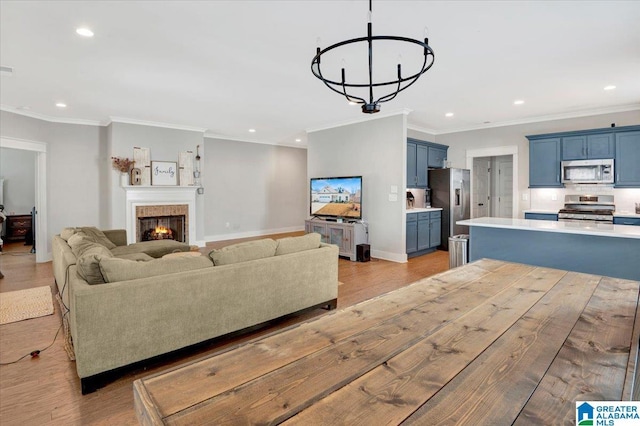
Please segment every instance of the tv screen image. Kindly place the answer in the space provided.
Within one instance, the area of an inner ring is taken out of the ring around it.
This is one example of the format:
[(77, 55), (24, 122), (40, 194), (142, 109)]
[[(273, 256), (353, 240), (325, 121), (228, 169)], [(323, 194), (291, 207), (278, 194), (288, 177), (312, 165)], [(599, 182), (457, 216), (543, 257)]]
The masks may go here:
[(310, 183), (310, 190), (311, 194), (310, 213), (314, 216), (341, 217), (339, 218), (362, 219), (361, 208), (362, 176), (354, 176), (352, 177), (311, 178)]

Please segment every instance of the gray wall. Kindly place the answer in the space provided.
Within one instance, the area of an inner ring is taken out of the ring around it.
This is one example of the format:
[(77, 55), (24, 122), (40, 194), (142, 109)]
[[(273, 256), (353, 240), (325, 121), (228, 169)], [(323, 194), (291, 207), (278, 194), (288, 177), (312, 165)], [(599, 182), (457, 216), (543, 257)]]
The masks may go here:
[[(369, 225), (369, 233), (372, 256), (391, 260), (402, 261), (406, 260), (404, 208), (405, 204), (406, 156), (406, 115), (402, 114), (394, 116), (308, 133), (308, 177), (322, 177), (363, 175), (362, 210), (363, 218)], [(397, 201), (389, 201), (391, 186), (397, 186)]]
[(0, 148), (0, 178), (4, 178), (4, 188), (2, 204), (4, 204), (6, 214), (30, 214), (35, 204), (35, 169), (36, 153), (29, 151), (7, 148)]
[[(124, 123), (111, 123), (105, 130), (108, 134), (108, 149), (109, 155), (104, 166), (109, 171), (108, 180), (110, 187), (111, 213), (111, 225), (116, 228), (126, 228), (126, 214), (125, 209), (126, 195), (120, 184), (120, 173), (114, 170), (111, 165), (110, 156), (126, 157), (133, 159), (133, 147), (144, 147), (150, 149), (150, 156), (152, 161), (178, 161), (179, 153), (186, 151), (196, 152), (197, 145), (201, 146), (200, 152), (203, 162), (206, 158), (203, 143), (203, 132), (182, 130)], [(204, 207), (203, 197), (198, 195), (196, 202), (197, 215), (196, 234), (197, 240), (202, 240), (205, 234), (203, 217)], [(203, 170), (204, 177), (207, 170)]]
[(518, 169), (519, 195), (518, 200), (514, 200), (518, 205), (519, 217), (523, 217), (522, 211), (529, 208), (529, 201), (522, 200), (522, 193), (528, 192), (529, 174), (529, 143), (525, 136), (538, 134), (609, 127), (613, 122), (618, 126), (635, 125), (640, 124), (640, 111), (630, 111), (632, 112), (617, 113), (532, 123), (437, 135), (434, 142), (449, 146), (448, 155), (448, 160), (452, 162), (452, 167), (466, 168), (466, 154), (467, 150), (508, 146), (518, 146)]
[(47, 190), (48, 210), (47, 225), (49, 236), (45, 245), (38, 245), (49, 253), (51, 246), (51, 235), (59, 232), (62, 227), (88, 225), (103, 227), (108, 226), (108, 194), (104, 189), (104, 170), (100, 166), (105, 163), (106, 129), (101, 127), (70, 124), (51, 123), (37, 119), (7, 112), (0, 110), (0, 137), (47, 143)]
[(306, 202), (308, 196), (307, 165), (307, 153), (305, 149), (205, 138), (205, 148), (207, 155), (204, 159), (203, 185), (205, 189), (205, 218), (206, 240), (211, 241), (304, 229), (304, 220), (307, 216), (308, 208)]

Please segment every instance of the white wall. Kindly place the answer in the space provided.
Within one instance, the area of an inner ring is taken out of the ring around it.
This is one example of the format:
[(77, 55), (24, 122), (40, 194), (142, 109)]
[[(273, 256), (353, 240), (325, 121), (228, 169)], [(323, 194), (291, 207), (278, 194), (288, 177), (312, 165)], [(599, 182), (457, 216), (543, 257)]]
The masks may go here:
[[(369, 225), (369, 235), (372, 256), (397, 261), (406, 261), (405, 232), (405, 195), (404, 190), (406, 183), (406, 114), (397, 115), (324, 130), (315, 131), (308, 134), (308, 178), (315, 177), (346, 176), (363, 175), (362, 210), (363, 218)], [(391, 186), (395, 186), (398, 192), (396, 201), (389, 201)]]
[[(518, 154), (518, 200), (514, 200), (518, 205), (519, 217), (523, 217), (523, 211), (532, 207), (529, 186), (529, 143), (525, 136), (549, 133), (568, 131), (604, 128), (614, 123), (619, 127), (640, 124), (640, 111), (630, 111), (632, 112), (617, 113), (532, 123), (437, 135), (434, 142), (449, 146), (448, 155), (448, 160), (452, 162), (452, 167), (466, 168), (466, 150), (511, 146), (517, 146)], [(522, 194), (527, 194), (528, 200), (523, 200)]]
[(275, 233), (303, 230), (307, 209), (308, 186), (307, 177), (307, 150), (303, 149), (209, 138), (204, 138), (207, 155), (204, 161), (205, 172), (203, 182), (206, 194), (205, 211), (206, 240), (211, 241), (238, 238)]
[(35, 152), (8, 148), (0, 148), (0, 178), (4, 178), (4, 193), (3, 202), (6, 214), (30, 214), (32, 209), (35, 205), (35, 164), (36, 156)]

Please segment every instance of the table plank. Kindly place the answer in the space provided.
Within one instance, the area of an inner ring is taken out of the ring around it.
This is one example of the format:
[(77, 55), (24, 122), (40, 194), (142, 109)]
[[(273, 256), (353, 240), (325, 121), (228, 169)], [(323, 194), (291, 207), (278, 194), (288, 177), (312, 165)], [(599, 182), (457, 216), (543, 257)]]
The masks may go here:
[[(637, 305), (640, 282), (604, 277), (549, 370), (518, 418), (515, 424), (575, 424), (575, 401), (610, 401), (621, 400), (629, 356)], [(612, 301), (615, 301), (615, 310), (612, 310)]]
[[(285, 420), (308, 406), (407, 349), (424, 337), (436, 331), (495, 295), (504, 293), (505, 289), (517, 284), (516, 278), (534, 270), (531, 266), (510, 264), (500, 269), (501, 274), (490, 274), (410, 309), (379, 324), (296, 361), (260, 378), (167, 418), (167, 424), (198, 424), (204, 421), (219, 424), (240, 422), (250, 424), (274, 424)], [(517, 287), (509, 297), (504, 296), (505, 303), (522, 290)], [(261, 357), (253, 360), (257, 364), (261, 364)], [(427, 281), (422, 285), (431, 285)]]
[[(407, 419), (406, 424), (423, 424), (428, 419), (428, 424), (485, 425), (495, 425), (510, 424), (522, 409), (551, 364), (591, 297), (599, 282), (600, 277), (569, 273), (502, 336), (433, 398)], [(542, 422), (541, 424), (556, 424), (553, 422)]]
[[(378, 324), (389, 318), (416, 307), (472, 282), (477, 282), (487, 275), (512, 277), (532, 268), (512, 265), (491, 260), (480, 260), (455, 273), (448, 271), (387, 294), (366, 301), (349, 308), (331, 313), (247, 343), (217, 355), (194, 361), (184, 366), (143, 379), (148, 398), (139, 398), (140, 403), (149, 401), (148, 409), (158, 409), (162, 417), (169, 416), (290, 363)], [(249, 364), (237, 361), (240, 359), (260, 360)]]
[(537, 268), (519, 279), (510, 287), (478, 304), (462, 316), (380, 366), (338, 390), (292, 418), (283, 424), (347, 424), (351, 425), (398, 424), (410, 415), (469, 364), (544, 296), (552, 288), (561, 280), (565, 271)]
[[(631, 400), (640, 400), (640, 369), (638, 368), (638, 364), (640, 352), (640, 309), (636, 309), (636, 313), (634, 321), (634, 325), (629, 360), (627, 367), (627, 374), (625, 379), (625, 383), (622, 395), (622, 400), (626, 401)], [(640, 291), (638, 301), (640, 303)]]

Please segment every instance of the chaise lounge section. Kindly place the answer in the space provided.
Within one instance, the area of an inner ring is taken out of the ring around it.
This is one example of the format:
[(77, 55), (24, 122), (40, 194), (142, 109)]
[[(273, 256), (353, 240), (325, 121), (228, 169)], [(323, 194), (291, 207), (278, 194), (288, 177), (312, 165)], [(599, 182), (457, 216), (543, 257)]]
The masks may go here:
[[(54, 274), (60, 295), (68, 310), (68, 318), (75, 355), (77, 372), (81, 380), (83, 394), (91, 392), (112, 380), (126, 367), (206, 341), (259, 326), (281, 317), (320, 307), (336, 308), (338, 288), (338, 247), (321, 243), (317, 234), (286, 238), (276, 241), (268, 239), (247, 242), (212, 251), (209, 256), (174, 255), (163, 250), (152, 252), (156, 257), (148, 256), (149, 245), (142, 243), (126, 247), (126, 232), (122, 230), (99, 232), (115, 245), (110, 255), (99, 248), (84, 254), (78, 249), (77, 232), (66, 230), (53, 238)], [(95, 282), (98, 272), (105, 282)]]

